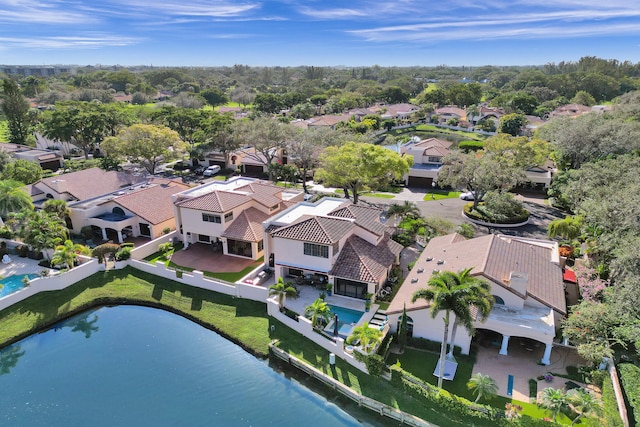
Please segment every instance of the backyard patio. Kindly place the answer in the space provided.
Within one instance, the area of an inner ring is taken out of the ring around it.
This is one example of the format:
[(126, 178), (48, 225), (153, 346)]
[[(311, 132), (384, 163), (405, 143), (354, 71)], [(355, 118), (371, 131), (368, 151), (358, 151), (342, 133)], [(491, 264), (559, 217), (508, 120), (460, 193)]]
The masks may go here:
[(190, 269), (215, 273), (238, 273), (250, 267), (258, 267), (262, 262), (261, 260), (257, 261), (251, 259), (225, 255), (219, 252), (213, 251), (211, 245), (197, 243), (191, 245), (185, 250), (179, 249), (173, 253), (171, 260), (176, 265)]

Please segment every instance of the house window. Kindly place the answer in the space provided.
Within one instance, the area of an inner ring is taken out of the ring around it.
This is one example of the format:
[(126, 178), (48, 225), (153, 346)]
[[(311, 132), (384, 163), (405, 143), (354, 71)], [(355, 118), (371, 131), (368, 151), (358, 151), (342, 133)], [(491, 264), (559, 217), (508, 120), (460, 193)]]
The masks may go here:
[(258, 252), (259, 252), (263, 251), (264, 247), (264, 241), (262, 240), (260, 240), (257, 245)]
[(205, 213), (202, 213), (202, 220), (205, 222), (209, 222), (221, 224), (221, 217), (218, 215), (209, 214)]
[(233, 220), (233, 212), (229, 212), (224, 215), (225, 223)]
[(492, 296), (494, 299), (496, 305), (504, 305), (504, 301), (501, 297), (496, 295), (492, 295)]
[(311, 243), (304, 243), (304, 254), (311, 256), (327, 258), (329, 257), (328, 250), (328, 246), (315, 244)]
[(441, 163), (441, 159), (440, 157), (430, 156), (428, 158), (428, 162), (431, 163)]
[(145, 236), (151, 236), (151, 229), (148, 223), (139, 223), (140, 235)]
[(209, 243), (211, 239), (210, 240), (210, 236), (206, 235), (199, 234), (198, 237), (198, 241), (201, 242)]

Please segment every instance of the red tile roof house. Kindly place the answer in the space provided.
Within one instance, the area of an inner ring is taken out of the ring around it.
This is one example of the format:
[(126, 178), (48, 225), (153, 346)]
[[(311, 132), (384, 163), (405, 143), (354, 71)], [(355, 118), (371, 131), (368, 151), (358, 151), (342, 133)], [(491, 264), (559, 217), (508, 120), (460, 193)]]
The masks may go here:
[(413, 165), (404, 179), (407, 186), (412, 187), (431, 188), (433, 183), (437, 180), (439, 171), (442, 166), (442, 158), (450, 152), (449, 148), (453, 143), (449, 141), (435, 138), (430, 138), (414, 143), (409, 143), (401, 148), (401, 152), (405, 155), (413, 157)]
[(165, 179), (143, 177), (122, 172), (106, 171), (99, 168), (89, 169), (42, 179), (28, 187), (37, 208), (50, 199), (62, 200), (66, 201), (70, 211), (70, 231), (79, 235), (83, 226), (91, 226), (97, 239), (110, 240), (121, 243), (126, 236), (145, 236), (151, 239), (159, 237), (165, 228), (176, 229), (173, 212), (172, 195), (190, 187), (179, 182)]
[[(413, 293), (420, 288), (426, 288), (430, 277), (439, 271), (449, 271), (458, 272), (463, 269), (473, 267), (471, 275), (488, 281), (496, 303), (487, 321), (483, 323), (473, 322), (476, 330), (488, 330), (502, 335), (499, 354), (508, 355), (510, 337), (523, 337), (545, 344), (545, 350), (540, 363), (549, 365), (554, 338), (560, 327), (560, 320), (567, 312), (562, 270), (559, 257), (557, 243), (553, 242), (492, 234), (468, 240), (456, 233), (432, 239), (421, 254), (388, 308), (387, 312), (392, 330), (397, 330), (405, 305), (412, 336), (440, 342), (444, 331), (443, 312), (431, 319), (429, 302), (420, 299), (415, 302), (411, 301)], [(465, 329), (460, 327), (456, 332), (454, 343), (461, 348), (464, 355), (469, 353), (472, 338)], [(454, 324), (456, 318), (451, 318), (450, 327)]]
[(392, 267), (398, 264), (402, 246), (390, 239), (391, 228), (380, 222), (381, 209), (353, 204), (337, 198), (324, 198), (314, 204), (308, 203), (301, 203), (262, 223), (267, 237), (265, 259), (269, 259), (269, 265), (274, 268), (276, 277), (301, 277), (312, 275), (325, 283), (333, 284), (332, 290), (335, 294), (363, 300), (370, 294), (376, 296), (387, 279)]
[(281, 188), (265, 181), (242, 177), (237, 177), (227, 181), (214, 181), (173, 195), (176, 221), (186, 248), (191, 244), (199, 243), (210, 244), (227, 255), (249, 258), (257, 260), (264, 254), (264, 235), (262, 223), (274, 215), (303, 200), (304, 193), (298, 190)]

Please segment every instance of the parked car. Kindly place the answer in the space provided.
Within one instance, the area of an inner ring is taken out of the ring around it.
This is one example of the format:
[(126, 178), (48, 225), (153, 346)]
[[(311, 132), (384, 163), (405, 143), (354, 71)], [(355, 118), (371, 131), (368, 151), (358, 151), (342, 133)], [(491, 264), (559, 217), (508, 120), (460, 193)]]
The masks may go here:
[(465, 192), (460, 194), (459, 198), (466, 201), (471, 201), (475, 200), (475, 193), (473, 192)]
[(219, 165), (213, 165), (206, 168), (203, 173), (203, 176), (208, 177), (214, 176), (215, 175), (220, 172), (221, 168)]

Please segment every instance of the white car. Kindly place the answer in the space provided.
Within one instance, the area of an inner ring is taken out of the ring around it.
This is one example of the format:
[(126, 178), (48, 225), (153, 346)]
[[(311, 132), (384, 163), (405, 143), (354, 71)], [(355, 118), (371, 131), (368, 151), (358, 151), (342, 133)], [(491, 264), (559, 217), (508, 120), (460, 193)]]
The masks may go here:
[(466, 201), (472, 201), (475, 199), (475, 195), (474, 192), (465, 192), (460, 194), (459, 198)]
[(206, 168), (203, 173), (203, 176), (208, 177), (214, 176), (215, 175), (220, 172), (221, 168), (219, 165), (213, 165)]

